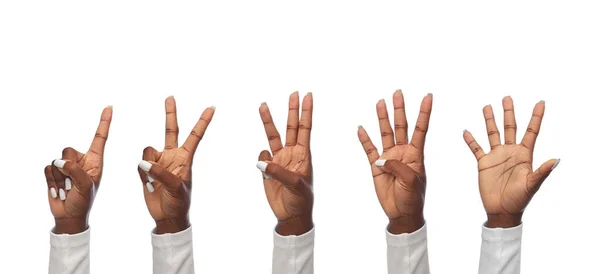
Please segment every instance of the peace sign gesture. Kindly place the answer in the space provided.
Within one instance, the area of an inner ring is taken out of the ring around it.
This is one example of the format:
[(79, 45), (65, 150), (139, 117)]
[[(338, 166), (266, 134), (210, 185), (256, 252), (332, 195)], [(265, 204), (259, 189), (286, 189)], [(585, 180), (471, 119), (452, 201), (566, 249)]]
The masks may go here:
[(361, 125), (358, 130), (358, 137), (368, 158), (371, 168), (377, 196), (382, 207), (389, 219), (388, 231), (394, 234), (411, 233), (421, 228), (425, 222), (423, 213), (426, 184), (426, 178), (423, 153), (432, 107), (432, 95), (429, 94), (423, 98), (415, 128), (410, 143), (408, 139), (408, 124), (406, 118), (403, 93), (399, 90), (393, 94), (394, 118), (394, 132), (391, 126), (385, 101), (381, 100), (377, 103), (376, 107), (383, 147), (381, 156), (377, 151), (365, 129)]
[(58, 234), (75, 234), (85, 231), (88, 227), (88, 217), (97, 191), (100, 183), (103, 167), (103, 157), (105, 145), (107, 139), (112, 118), (112, 107), (108, 107), (103, 110), (98, 128), (92, 143), (88, 151), (83, 154), (70, 147), (63, 150), (61, 159), (54, 160), (51, 165), (45, 167), (45, 175), (49, 191), (48, 195), (51, 211), (55, 219), (56, 226), (54, 232)]
[(480, 194), (488, 217), (487, 226), (491, 228), (498, 227), (507, 228), (517, 226), (521, 223), (522, 215), (526, 207), (543, 182), (558, 164), (560, 159), (552, 159), (547, 161), (534, 172), (532, 167), (533, 151), (537, 137), (539, 133), (545, 109), (545, 101), (540, 101), (535, 105), (529, 125), (521, 143), (516, 144), (516, 135), (517, 127), (515, 118), (513, 102), (511, 97), (503, 97), (505, 145), (501, 143), (500, 134), (496, 124), (492, 108), (489, 104), (483, 108), (483, 114), (485, 119), (488, 137), (491, 149), (489, 153), (485, 153), (469, 131), (465, 130), (463, 136), (465, 141), (477, 159), (478, 165)]
[(194, 154), (215, 112), (215, 107), (206, 108), (182, 147), (178, 146), (178, 137), (179, 131), (175, 99), (171, 96), (165, 100), (166, 122), (165, 147), (162, 153), (151, 147), (146, 147), (143, 152), (143, 158), (138, 167), (140, 178), (143, 183), (145, 200), (150, 213), (157, 225), (156, 234), (175, 233), (186, 229), (190, 226), (188, 215), (191, 199), (192, 176), (191, 170)]

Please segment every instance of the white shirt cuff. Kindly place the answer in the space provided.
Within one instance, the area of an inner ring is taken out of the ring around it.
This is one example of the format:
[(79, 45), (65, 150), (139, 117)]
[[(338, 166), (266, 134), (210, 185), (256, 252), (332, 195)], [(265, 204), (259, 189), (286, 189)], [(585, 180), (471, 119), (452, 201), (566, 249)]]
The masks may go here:
[(301, 235), (297, 235), (283, 236), (279, 235), (275, 230), (273, 230), (274, 238), (274, 245), (279, 248), (283, 248), (287, 249), (290, 248), (306, 246), (314, 244), (315, 234), (315, 226), (311, 230)]
[(522, 238), (523, 225), (522, 223), (516, 227), (506, 228), (490, 228), (486, 227), (487, 222), (483, 224), (482, 235), (482, 239), (486, 241), (493, 242), (511, 241), (514, 240)]
[(54, 227), (50, 232), (50, 242), (51, 246), (59, 248), (71, 247), (75, 247), (84, 245), (89, 244), (90, 240), (90, 229), (88, 226), (88, 229), (80, 233), (76, 234), (58, 234), (54, 233)]
[(159, 247), (178, 246), (189, 243), (193, 240), (192, 229), (191, 224), (188, 228), (182, 231), (175, 233), (156, 234), (156, 229), (152, 229), (152, 245), (155, 247)]
[(426, 240), (427, 236), (427, 229), (426, 223), (419, 229), (411, 233), (393, 234), (386, 229), (386, 240), (388, 246), (399, 247), (404, 247), (416, 244)]

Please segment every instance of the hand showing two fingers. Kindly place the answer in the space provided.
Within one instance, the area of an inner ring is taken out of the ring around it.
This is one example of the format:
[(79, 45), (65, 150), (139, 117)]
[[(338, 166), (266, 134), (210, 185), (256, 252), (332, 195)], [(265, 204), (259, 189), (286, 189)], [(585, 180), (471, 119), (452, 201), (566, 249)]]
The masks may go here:
[(314, 199), (312, 189), (312, 167), (310, 147), (310, 136), (312, 124), (313, 98), (310, 92), (303, 98), (301, 116), (299, 115), (300, 105), (298, 91), (290, 94), (289, 103), (289, 108), (285, 147), (283, 144), (279, 133), (275, 126), (268, 107), (265, 102), (260, 106), (259, 111), (269, 143), (272, 154), (266, 150), (260, 153), (257, 166), (263, 173), (263, 181), (268, 202), (278, 221), (276, 229), (277, 233), (284, 236), (291, 235), (301, 235), (311, 230), (313, 226), (312, 213)]
[(192, 131), (183, 145), (179, 148), (178, 141), (179, 129), (177, 119), (176, 101), (172, 96), (165, 100), (166, 123), (165, 146), (162, 153), (151, 147), (145, 148), (143, 152), (143, 161), (139, 164), (138, 171), (143, 184), (145, 200), (150, 213), (157, 225), (156, 234), (180, 232), (190, 226), (188, 214), (190, 208), (192, 181), (191, 170), (194, 154), (215, 112), (215, 107), (205, 109)]
[(88, 226), (88, 217), (97, 191), (99, 186), (102, 174), (104, 149), (106, 141), (108, 137), (109, 129), (112, 118), (112, 107), (106, 107), (102, 113), (100, 123), (93, 141), (88, 151), (84, 155), (72, 148), (64, 148), (61, 159), (54, 160), (51, 165), (46, 166), (44, 171), (48, 186), (48, 195), (51, 211), (55, 219), (56, 224), (54, 232), (58, 234), (66, 233), (71, 234), (79, 233), (85, 231)]
[(376, 106), (383, 147), (382, 155), (380, 155), (363, 126), (358, 128), (358, 137), (368, 158), (371, 168), (377, 196), (382, 207), (390, 221), (388, 229), (392, 234), (409, 233), (414, 232), (423, 226), (425, 222), (423, 213), (426, 185), (426, 178), (423, 153), (432, 107), (432, 95), (429, 94), (423, 98), (412, 139), (408, 142), (408, 126), (406, 118), (404, 99), (402, 92), (398, 90), (393, 94), (394, 118), (394, 132), (390, 124), (387, 108), (384, 100), (380, 100)]

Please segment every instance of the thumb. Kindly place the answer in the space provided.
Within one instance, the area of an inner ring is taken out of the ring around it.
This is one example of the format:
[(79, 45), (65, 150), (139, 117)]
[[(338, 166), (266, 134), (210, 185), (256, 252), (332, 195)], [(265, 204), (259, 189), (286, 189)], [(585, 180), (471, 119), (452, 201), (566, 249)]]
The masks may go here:
[[(269, 151), (267, 150), (263, 150), (259, 155), (258, 160), (264, 162), (268, 162), (272, 161), (272, 157)], [(263, 179), (265, 180), (272, 179), (272, 177), (268, 175), (257, 165), (258, 168), (261, 169), (263, 175)]]
[(69, 177), (73, 180), (74, 185), (79, 189), (84, 191), (88, 190), (92, 187), (94, 182), (82, 168), (74, 162), (69, 160), (55, 159), (52, 164), (63, 174)]
[(396, 177), (400, 179), (405, 182), (411, 182), (420, 181), (418, 174), (407, 165), (397, 160), (388, 160), (380, 159), (375, 162), (376, 166), (381, 168), (384, 171), (392, 174)]
[(158, 181), (169, 190), (173, 190), (178, 188), (181, 184), (182, 180), (177, 176), (164, 168), (155, 162), (153, 162), (142, 160), (139, 164), (139, 168)]
[(287, 189), (294, 192), (299, 193), (305, 189), (306, 185), (304, 177), (300, 174), (291, 171), (273, 162), (259, 161), (257, 164), (257, 168), (267, 175), (280, 182)]
[(528, 189), (534, 191), (534, 193), (539, 189), (541, 185), (550, 174), (552, 170), (556, 168), (560, 162), (560, 159), (551, 159), (542, 164), (538, 169), (529, 175), (527, 186)]

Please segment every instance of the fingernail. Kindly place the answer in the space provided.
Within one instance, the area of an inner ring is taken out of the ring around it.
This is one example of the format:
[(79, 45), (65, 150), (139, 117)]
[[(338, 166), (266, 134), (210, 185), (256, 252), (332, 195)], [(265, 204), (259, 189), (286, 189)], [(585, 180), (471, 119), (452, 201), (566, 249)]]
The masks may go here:
[(63, 168), (66, 162), (67, 161), (65, 161), (61, 159), (57, 159), (53, 161), (53, 165), (57, 167), (58, 168)]
[(264, 173), (262, 173), (264, 179), (272, 179), (272, 177)]
[(268, 163), (267, 163), (263, 161), (258, 161), (258, 162), (256, 166), (257, 168), (263, 172), (266, 172), (266, 170)]
[(540, 103), (544, 103), (545, 105), (545, 100), (540, 100)]
[(146, 183), (147, 190), (151, 193), (155, 192), (154, 191), (154, 188), (152, 184), (150, 183)]
[(433, 94), (432, 93), (428, 93), (427, 96), (433, 96)]
[(70, 190), (72, 187), (72, 183), (71, 179), (67, 177), (65, 180), (65, 188), (66, 190)]
[(59, 192), (60, 200), (63, 200), (63, 202), (66, 198), (66, 194), (64, 190), (65, 189), (59, 189)]
[(211, 109), (216, 110), (216, 106), (213, 105), (209, 108), (213, 108)]
[(267, 106), (267, 103), (266, 102), (262, 102), (261, 105), (262, 106)]
[(560, 157), (551, 168), (551, 170), (555, 169), (558, 165), (560, 162)]
[(149, 183), (153, 183), (155, 180), (152, 176), (148, 175), (148, 179)]
[(309, 92), (306, 94), (312, 96), (313, 93), (311, 92)]
[(139, 166), (143, 171), (148, 172), (149, 172), (150, 168), (151, 168), (152, 164), (144, 160), (142, 160), (139, 164)]
[(359, 129), (360, 129), (364, 127), (361, 125), (359, 125), (358, 128)]
[(383, 167), (385, 164), (386, 160), (382, 159), (378, 160), (376, 160), (375, 165), (379, 167)]
[(385, 99), (380, 99), (379, 102), (385, 103)]
[(174, 100), (174, 96), (172, 95), (171, 95), (166, 98), (173, 98)]
[(107, 108), (111, 108), (112, 110), (113, 106), (114, 105), (108, 105)]
[(51, 197), (55, 199), (56, 197), (57, 199), (57, 193), (55, 188), (53, 186), (50, 190)]

